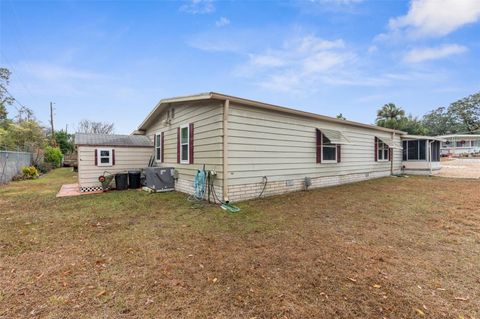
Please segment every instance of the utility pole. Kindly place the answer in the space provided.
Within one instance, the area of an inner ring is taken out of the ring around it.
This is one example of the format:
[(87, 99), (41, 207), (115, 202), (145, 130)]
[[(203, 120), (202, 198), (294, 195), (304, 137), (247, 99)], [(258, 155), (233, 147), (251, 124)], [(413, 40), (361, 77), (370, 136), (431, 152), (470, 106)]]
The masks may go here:
[(50, 114), (51, 130), (52, 146), (56, 146), (55, 135), (54, 127), (53, 112), (53, 104), (54, 103), (50, 102)]

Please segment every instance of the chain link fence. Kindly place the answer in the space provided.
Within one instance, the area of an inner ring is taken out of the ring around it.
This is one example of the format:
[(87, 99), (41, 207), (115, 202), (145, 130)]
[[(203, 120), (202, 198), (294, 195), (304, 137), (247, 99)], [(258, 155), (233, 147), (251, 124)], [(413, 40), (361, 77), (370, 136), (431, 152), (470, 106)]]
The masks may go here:
[(4, 151), (0, 150), (0, 185), (10, 182), (13, 177), (21, 172), (22, 167), (32, 165), (32, 153), (27, 152), (15, 151)]

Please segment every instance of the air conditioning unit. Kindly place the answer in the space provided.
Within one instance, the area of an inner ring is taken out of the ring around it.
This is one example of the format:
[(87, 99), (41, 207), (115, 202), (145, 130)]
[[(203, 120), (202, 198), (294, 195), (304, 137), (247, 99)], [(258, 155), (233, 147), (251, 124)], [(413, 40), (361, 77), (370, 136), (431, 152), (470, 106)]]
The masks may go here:
[(148, 167), (143, 170), (144, 178), (145, 176), (144, 182), (144, 186), (145, 186), (155, 191), (159, 192), (163, 192), (170, 191), (174, 190), (175, 182), (174, 177), (175, 173), (175, 169), (170, 167), (171, 168), (161, 167)]

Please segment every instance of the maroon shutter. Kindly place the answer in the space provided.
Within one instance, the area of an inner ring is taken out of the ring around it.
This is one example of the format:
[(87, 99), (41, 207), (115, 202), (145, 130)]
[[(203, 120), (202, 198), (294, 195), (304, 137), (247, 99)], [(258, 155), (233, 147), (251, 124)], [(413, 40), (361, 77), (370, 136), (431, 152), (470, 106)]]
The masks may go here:
[(316, 129), (316, 163), (321, 163), (322, 143), (322, 134), (320, 130)]
[(96, 148), (94, 151), (94, 158), (95, 166), (99, 165), (98, 164), (98, 151)]
[(375, 137), (374, 142), (374, 157), (376, 163), (378, 160), (378, 139), (379, 138)]
[(339, 144), (336, 145), (337, 153), (337, 163), (340, 163), (341, 161), (341, 145)]
[(191, 123), (189, 125), (189, 164), (193, 164), (194, 162), (194, 125), (195, 124)]
[(157, 160), (156, 155), (157, 157), (156, 153), (157, 155), (157, 150), (156, 152), (157, 146), (156, 142), (157, 140), (157, 134), (154, 134), (154, 156), (155, 160)]
[(115, 149), (112, 149), (112, 165), (115, 165)]
[(393, 149), (391, 148), (389, 148), (388, 157), (389, 161), (393, 160), (392, 159)]
[(164, 132), (161, 132), (161, 142), (160, 140), (161, 146), (160, 144), (161, 150), (161, 161), (163, 164), (164, 160)]
[(180, 130), (180, 127), (178, 127), (177, 130), (177, 163), (180, 163), (180, 132), (181, 134)]

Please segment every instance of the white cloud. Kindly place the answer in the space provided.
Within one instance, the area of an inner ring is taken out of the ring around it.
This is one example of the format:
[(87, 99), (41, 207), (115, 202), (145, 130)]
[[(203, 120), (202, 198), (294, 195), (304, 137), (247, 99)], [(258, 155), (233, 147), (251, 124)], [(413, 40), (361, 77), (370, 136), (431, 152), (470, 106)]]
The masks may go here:
[(466, 52), (468, 49), (464, 46), (459, 45), (455, 44), (446, 44), (438, 47), (422, 48), (415, 48), (406, 53), (403, 59), (404, 62), (409, 63), (416, 63), (444, 58), (449, 56), (454, 55), (460, 54)]
[(269, 49), (262, 52), (248, 55), (249, 59), (245, 64), (237, 68), (236, 75), (241, 76), (254, 77), (260, 79), (257, 83), (263, 87), (274, 90), (281, 91), (297, 91), (301, 89), (306, 89), (314, 83), (319, 82), (325, 83), (327, 82), (331, 83), (333, 77), (331, 75), (355, 60), (355, 55), (347, 50), (343, 39), (331, 40), (326, 40), (310, 35), (309, 36), (297, 37), (289, 39), (279, 48), (275, 49)]
[(218, 27), (222, 27), (226, 26), (230, 24), (230, 20), (229, 19), (225, 17), (221, 17), (220, 19), (215, 22), (215, 25)]
[(215, 11), (215, 7), (212, 0), (191, 0), (184, 4), (180, 7), (180, 11), (189, 13), (194, 14), (204, 14), (211, 13)]
[(412, 0), (407, 14), (399, 17), (390, 19), (389, 23), (390, 35), (394, 35), (400, 33), (404, 33), (409, 36), (414, 37), (438, 37), (446, 35), (458, 29), (464, 25), (477, 22), (480, 18), (480, 0)]

